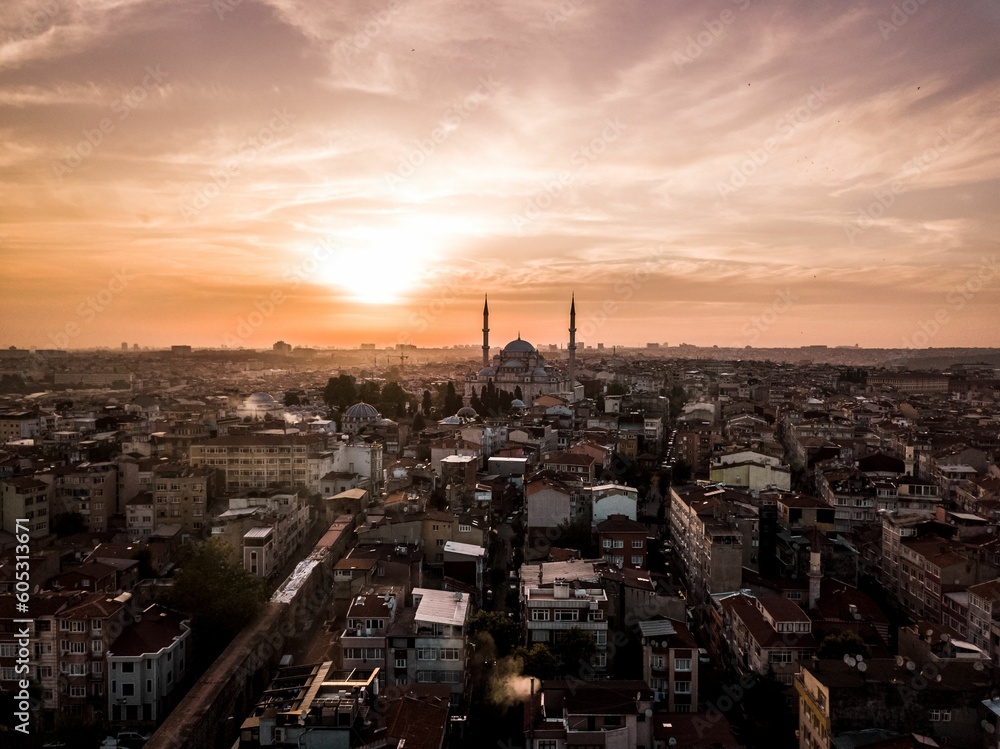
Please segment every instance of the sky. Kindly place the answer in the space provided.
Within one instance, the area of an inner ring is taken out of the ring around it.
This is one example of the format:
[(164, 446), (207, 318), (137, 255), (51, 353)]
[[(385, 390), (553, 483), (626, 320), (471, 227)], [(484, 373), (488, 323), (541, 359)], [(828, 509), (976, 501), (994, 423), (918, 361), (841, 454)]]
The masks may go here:
[(296, 346), (443, 345), (481, 343), (483, 294), (490, 294), (492, 344), (521, 336), (537, 344), (566, 342), (570, 295), (576, 297), (578, 342), (635, 345), (648, 342), (730, 346), (856, 345), (875, 347), (1000, 346), (1000, 1), (796, 2), (753, 0), (598, 2), (594, 0), (337, 0), (4, 0), (0, 16), (0, 346), (73, 348), (130, 344), (267, 347), (280, 338)]

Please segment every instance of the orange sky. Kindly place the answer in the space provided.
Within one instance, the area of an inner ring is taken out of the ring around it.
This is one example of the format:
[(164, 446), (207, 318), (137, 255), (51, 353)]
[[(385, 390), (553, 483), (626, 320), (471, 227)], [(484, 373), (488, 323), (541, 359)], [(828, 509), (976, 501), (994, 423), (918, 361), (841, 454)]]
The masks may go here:
[(0, 241), (0, 346), (81, 347), (120, 344), (264, 347), (281, 338), (297, 346), (478, 343), (482, 294), (490, 292), (494, 344), (522, 335), (539, 344), (565, 341), (569, 294), (576, 291), (580, 336), (586, 343), (727, 345), (1000, 346), (1000, 164), (998, 142), (1000, 4), (987, 0), (954, 4), (907, 2), (659, 2), (391, 0), (387, 2), (62, 0), (7, 0), (0, 8)]

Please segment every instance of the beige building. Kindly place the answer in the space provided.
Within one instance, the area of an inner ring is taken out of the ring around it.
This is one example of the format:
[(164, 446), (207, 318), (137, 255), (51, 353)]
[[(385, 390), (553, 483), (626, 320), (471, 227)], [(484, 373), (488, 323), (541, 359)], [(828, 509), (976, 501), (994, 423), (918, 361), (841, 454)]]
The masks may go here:
[(29, 534), (32, 538), (39, 538), (49, 534), (50, 484), (31, 477), (11, 477), (0, 481), (0, 527), (10, 533), (18, 532), (18, 520), (26, 520)]

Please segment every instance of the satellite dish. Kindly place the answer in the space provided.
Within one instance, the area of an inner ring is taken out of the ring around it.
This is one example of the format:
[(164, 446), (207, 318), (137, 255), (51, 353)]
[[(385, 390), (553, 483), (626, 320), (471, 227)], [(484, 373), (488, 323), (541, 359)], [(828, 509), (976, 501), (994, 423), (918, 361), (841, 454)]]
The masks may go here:
[(855, 656), (857, 661), (860, 663), (861, 662), (864, 660), (863, 655), (859, 654)]
[(857, 665), (857, 660), (853, 657), (849, 655), (845, 655), (844, 659), (846, 664), (853, 668)]
[(904, 664), (904, 660), (903, 656), (897, 655), (895, 659), (897, 668), (898, 667), (902, 667)]
[(940, 636), (941, 641), (946, 642), (950, 641), (950, 635), (947, 633), (942, 633)]
[(974, 662), (974, 669), (978, 671), (982, 671), (984, 670), (984, 666), (982, 662), (978, 660)]
[(677, 742), (675, 738), (672, 737), (668, 739), (668, 746), (675, 746)]
[(653, 713), (652, 709), (648, 708), (644, 711), (644, 713), (647, 718), (652, 717)]
[(906, 668), (911, 671), (915, 671), (916, 665), (913, 661), (907, 661), (906, 664)]
[(863, 662), (858, 662), (857, 664), (857, 668), (860, 672), (864, 673), (867, 669), (868, 668), (868, 664)]

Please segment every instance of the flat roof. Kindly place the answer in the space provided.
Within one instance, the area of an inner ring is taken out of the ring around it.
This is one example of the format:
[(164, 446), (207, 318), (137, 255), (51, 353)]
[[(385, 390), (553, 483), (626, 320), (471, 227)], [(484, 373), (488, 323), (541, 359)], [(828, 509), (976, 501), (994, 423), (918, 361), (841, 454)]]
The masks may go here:
[(415, 620), (419, 622), (427, 622), (458, 626), (464, 626), (470, 602), (470, 597), (464, 593), (434, 590), (422, 588), (413, 588), (413, 595), (420, 598), (416, 611)]

